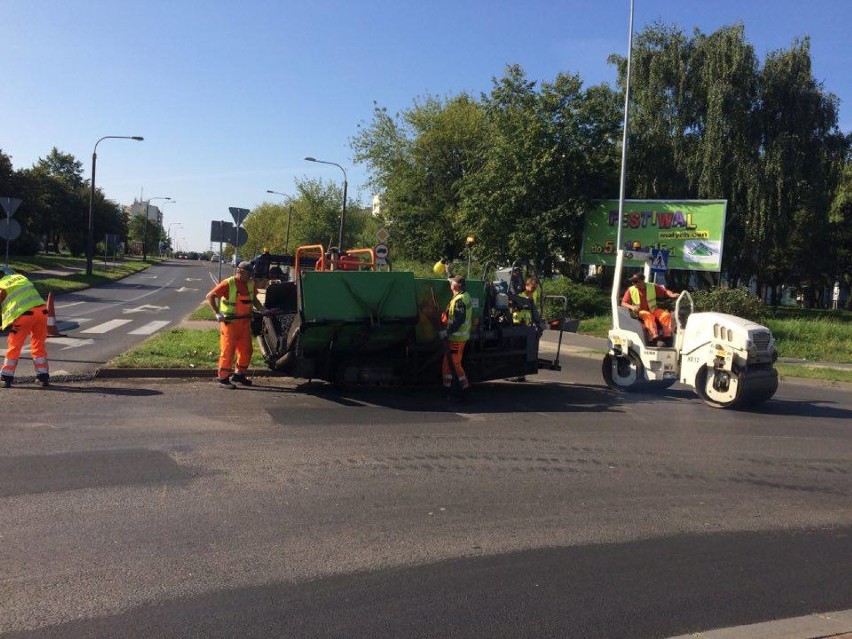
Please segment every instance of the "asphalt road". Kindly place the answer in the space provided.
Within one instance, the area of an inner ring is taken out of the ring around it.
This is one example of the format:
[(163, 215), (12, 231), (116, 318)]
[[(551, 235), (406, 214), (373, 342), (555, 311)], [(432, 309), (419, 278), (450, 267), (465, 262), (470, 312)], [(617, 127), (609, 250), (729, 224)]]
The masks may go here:
[(686, 389), (675, 387), (662, 396), (617, 396), (606, 390), (600, 379), (600, 356), (563, 356), (564, 371), (531, 377), (529, 383), (481, 384), (471, 404), (448, 408), (434, 390), (337, 391), (325, 386), (295, 386), (283, 379), (258, 379), (254, 388), (223, 392), (207, 380), (99, 380), (61, 384), (48, 390), (26, 385), (4, 391), (0, 449), (0, 630), (4, 637), (661, 637), (852, 607), (852, 394), (849, 386), (783, 382), (776, 398), (755, 412), (708, 409)]
[[(108, 361), (128, 350), (151, 335), (179, 324), (182, 319), (201, 304), (212, 283), (205, 265), (201, 262), (175, 260), (160, 264), (116, 282), (78, 292), (56, 296), (54, 304), (58, 329), (65, 336), (49, 338), (47, 345), (52, 378), (59, 380), (74, 378), (90, 377)], [(19, 366), (18, 375), (23, 378), (32, 377), (33, 373), (27, 348)]]

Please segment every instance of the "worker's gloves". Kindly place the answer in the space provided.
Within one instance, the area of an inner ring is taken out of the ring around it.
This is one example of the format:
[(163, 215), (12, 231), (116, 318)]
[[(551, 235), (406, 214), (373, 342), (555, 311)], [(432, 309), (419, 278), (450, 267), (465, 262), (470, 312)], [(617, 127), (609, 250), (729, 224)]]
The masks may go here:
[(439, 338), (442, 339), (446, 339), (448, 336), (448, 334), (446, 330), (441, 330), (439, 333)]
[(223, 313), (219, 312), (220, 313), (216, 313), (216, 317), (217, 321), (221, 322), (225, 321), (225, 316)]

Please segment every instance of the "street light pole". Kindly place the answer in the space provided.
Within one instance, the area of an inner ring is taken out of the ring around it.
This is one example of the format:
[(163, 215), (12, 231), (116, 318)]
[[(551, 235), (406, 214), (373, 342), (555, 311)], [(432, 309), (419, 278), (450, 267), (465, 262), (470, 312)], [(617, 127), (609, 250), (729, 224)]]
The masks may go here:
[(148, 223), (149, 210), (150, 206), (150, 201), (157, 199), (161, 199), (171, 201), (170, 197), (157, 196), (150, 198), (146, 201), (144, 226), (143, 243), (143, 262), (147, 262), (147, 245)]
[[(163, 227), (162, 223), (158, 226), (157, 233), (157, 249), (158, 257), (162, 257), (162, 233)], [(166, 203), (176, 203), (176, 200), (169, 200), (168, 202), (164, 202), (161, 206), (161, 210)]]
[(142, 141), (145, 139), (141, 136), (104, 136), (98, 140), (94, 146), (92, 157), (92, 171), (88, 223), (87, 247), (86, 256), (86, 274), (91, 276), (92, 274), (94, 247), (94, 233), (93, 208), (95, 189), (97, 147), (100, 142), (106, 139), (128, 139), (136, 141)]
[(340, 164), (333, 162), (321, 160), (309, 156), (304, 158), (307, 161), (337, 166), (343, 173), (344, 177), (343, 200), (343, 205), (339, 233), (338, 248), (341, 252), (344, 250), (343, 243), (343, 237), (346, 213), (347, 191), (348, 183), (346, 171)]
[[(289, 242), (291, 222), (293, 210), (293, 205), (291, 202), (288, 206), (288, 220), (285, 243), (285, 254), (289, 254)], [(267, 193), (276, 194), (289, 198), (291, 197), (286, 194), (270, 190), (267, 190)]]
[(172, 242), (171, 229), (174, 226), (180, 226), (182, 229), (182, 223), (170, 223), (167, 232), (167, 236), (169, 247), (173, 257), (174, 255), (174, 246), (172, 246)]

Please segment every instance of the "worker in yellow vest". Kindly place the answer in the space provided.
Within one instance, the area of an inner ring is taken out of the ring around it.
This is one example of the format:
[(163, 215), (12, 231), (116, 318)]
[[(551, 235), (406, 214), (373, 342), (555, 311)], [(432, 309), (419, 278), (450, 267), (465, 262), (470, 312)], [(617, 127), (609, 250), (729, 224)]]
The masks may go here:
[[(220, 353), (217, 375), (218, 383), (221, 388), (235, 389), (234, 381), (246, 386), (253, 384), (246, 374), (251, 362), (253, 351), (251, 328), (251, 313), (254, 308), (265, 314), (265, 309), (256, 297), (254, 285), (252, 281), (253, 267), (249, 261), (241, 261), (238, 266), (235, 275), (223, 280), (207, 294), (206, 299), (219, 323), (220, 331)], [(236, 371), (233, 367), (236, 353)]]
[(469, 388), (469, 382), (462, 365), (462, 361), (464, 349), (470, 337), (472, 322), (472, 301), (470, 296), (466, 291), (466, 279), (462, 276), (455, 276), (449, 280), (452, 297), (446, 311), (447, 321), (446, 328), (440, 331), (439, 336), (442, 340), (446, 340), (446, 346), (442, 366), (442, 379), (444, 388), (448, 391), (448, 398), (454, 397), (452, 393), (453, 378), (456, 377), (459, 385), (459, 399), (464, 399)]
[(8, 388), (12, 386), (20, 354), (28, 336), (30, 337), (31, 355), (38, 382), (45, 387), (49, 386), (49, 368), (46, 349), (48, 310), (43, 299), (29, 280), (24, 275), (8, 273), (0, 268), (0, 305), (2, 305), (2, 330), (9, 329), (6, 351), (0, 375), (3, 387)]
[[(678, 294), (668, 290), (663, 286), (645, 282), (645, 275), (639, 271), (630, 277), (631, 286), (625, 292), (621, 301), (621, 306), (635, 312), (647, 331), (650, 345), (665, 346), (665, 340), (672, 338), (672, 318), (669, 312), (658, 307), (656, 301), (659, 297), (677, 298)], [(662, 329), (662, 340), (659, 340), (658, 321)]]
[(520, 293), (519, 297), (530, 299), (535, 309), (535, 314), (531, 308), (513, 310), (513, 324), (533, 325), (534, 320), (534, 316), (541, 317), (541, 291), (538, 287), (538, 281), (533, 277), (528, 277), (525, 282), (525, 288), (524, 292)]

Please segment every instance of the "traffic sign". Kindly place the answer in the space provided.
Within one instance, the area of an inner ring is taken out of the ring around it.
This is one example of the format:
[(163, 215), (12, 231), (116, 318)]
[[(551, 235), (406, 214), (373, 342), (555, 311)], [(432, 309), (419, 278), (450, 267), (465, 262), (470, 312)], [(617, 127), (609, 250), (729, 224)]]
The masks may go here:
[(389, 253), (389, 249), (387, 245), (383, 244), (377, 244), (374, 248), (374, 252), (377, 259), (383, 261), (387, 258)]
[(237, 247), (243, 246), (248, 240), (248, 235), (247, 230), (241, 227), (235, 227), (232, 231), (231, 237), (227, 239), (228, 242)]
[(19, 222), (11, 217), (7, 217), (5, 221), (0, 221), (0, 238), (8, 240), (16, 240), (20, 235), (22, 230)]
[(5, 197), (0, 197), (0, 204), (8, 217), (13, 216), (15, 212), (22, 202), (22, 199), (13, 198), (3, 196)]
[(242, 208), (234, 207), (229, 207), (229, 210), (233, 218), (236, 225), (238, 226), (242, 225), (242, 223), (246, 218), (251, 210)]
[(234, 225), (232, 223), (225, 221), (211, 221), (211, 235), (210, 242), (230, 242), (233, 236)]
[(381, 244), (384, 244), (390, 237), (390, 233), (384, 228), (380, 228), (376, 233), (376, 237)]
[(665, 250), (652, 249), (651, 254), (652, 254), (650, 266), (651, 271), (665, 273), (667, 270), (667, 262), (669, 251)]

